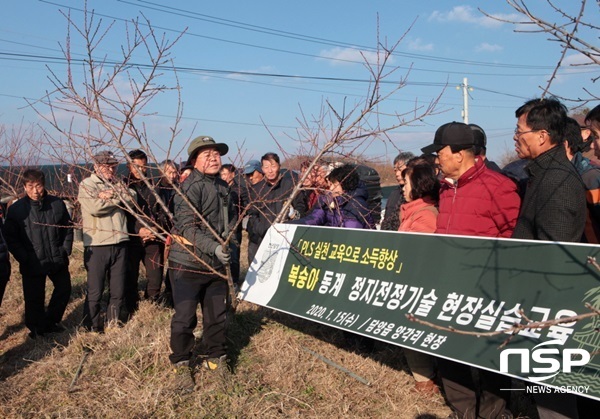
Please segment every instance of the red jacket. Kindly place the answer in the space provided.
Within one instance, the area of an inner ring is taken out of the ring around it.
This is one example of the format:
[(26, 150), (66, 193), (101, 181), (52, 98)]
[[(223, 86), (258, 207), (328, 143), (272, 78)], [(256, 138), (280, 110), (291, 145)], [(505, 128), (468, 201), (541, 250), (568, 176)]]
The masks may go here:
[(482, 160), (477, 160), (475, 165), (468, 170), (454, 183), (446, 179), (442, 179), (440, 192), (439, 209), (436, 233), (462, 235), (494, 237), (511, 237), (514, 228), (519, 214), (520, 200), (515, 183), (507, 177), (487, 168)]

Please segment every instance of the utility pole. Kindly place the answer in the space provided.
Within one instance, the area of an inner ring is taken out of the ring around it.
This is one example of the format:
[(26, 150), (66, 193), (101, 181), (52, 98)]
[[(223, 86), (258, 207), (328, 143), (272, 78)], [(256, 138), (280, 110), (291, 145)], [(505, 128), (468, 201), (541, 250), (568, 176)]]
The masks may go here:
[(462, 89), (463, 93), (463, 109), (461, 113), (462, 114), (463, 122), (466, 124), (470, 123), (469, 122), (468, 105), (468, 99), (469, 91), (473, 91), (473, 88), (469, 87), (467, 78), (465, 77), (462, 84), (456, 87), (458, 89), (456, 90)]

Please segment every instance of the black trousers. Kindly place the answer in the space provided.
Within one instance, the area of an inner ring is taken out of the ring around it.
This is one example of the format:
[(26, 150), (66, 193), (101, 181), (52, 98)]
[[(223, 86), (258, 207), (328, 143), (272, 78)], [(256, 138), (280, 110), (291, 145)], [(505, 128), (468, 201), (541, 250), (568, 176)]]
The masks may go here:
[(441, 376), (443, 387), (449, 406), (462, 418), (468, 419), (479, 418), (500, 418), (509, 416), (510, 412), (506, 409), (507, 399), (510, 395), (510, 391), (500, 391), (501, 388), (510, 388), (511, 382), (510, 377), (478, 368), (479, 382), (473, 381), (472, 367), (444, 359), (438, 358), (438, 370)]
[(120, 314), (124, 303), (124, 293), (128, 247), (127, 243), (120, 243), (115, 245), (99, 246), (87, 246), (84, 251), (84, 265), (87, 271), (87, 290), (83, 318), (83, 326), (87, 328), (93, 328), (97, 330), (104, 330), (104, 323), (101, 314), (101, 302), (106, 279), (108, 279), (110, 295), (106, 318), (107, 322), (125, 320)]
[[(51, 273), (32, 274), (20, 267), (22, 278), (25, 307), (25, 323), (28, 329), (33, 332), (42, 334), (49, 328), (61, 321), (69, 301), (71, 293), (71, 280), (68, 265), (65, 266)], [(54, 287), (47, 309), (45, 307), (46, 277), (50, 279)]]
[(170, 361), (175, 364), (181, 361), (190, 361), (195, 342), (194, 331), (197, 325), (197, 318), (196, 311), (199, 302), (201, 304), (203, 319), (203, 340), (210, 358), (224, 356), (227, 350), (226, 331), (227, 303), (227, 283), (221, 278), (203, 275), (193, 272), (189, 272), (186, 267), (173, 263), (169, 269), (172, 280), (175, 313), (172, 319), (170, 343), (171, 349)]
[(139, 293), (138, 288), (140, 263), (143, 262), (146, 269), (147, 283), (144, 295), (147, 298), (154, 300), (158, 299), (162, 284), (164, 260), (164, 244), (159, 242), (154, 242), (144, 245), (130, 244), (127, 267), (127, 276), (125, 290), (125, 300), (126, 308), (130, 314), (137, 310), (139, 302)]

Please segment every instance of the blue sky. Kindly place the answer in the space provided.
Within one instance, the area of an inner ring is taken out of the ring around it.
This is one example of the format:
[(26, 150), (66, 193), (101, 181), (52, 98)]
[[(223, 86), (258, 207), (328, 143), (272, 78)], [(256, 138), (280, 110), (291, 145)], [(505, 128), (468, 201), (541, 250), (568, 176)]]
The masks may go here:
[[(488, 155), (494, 159), (513, 149), (514, 110), (527, 99), (539, 96), (561, 53), (559, 45), (543, 34), (514, 33), (515, 26), (490, 20), (478, 11), (479, 7), (490, 13), (510, 19), (514, 12), (504, 1), (312, 1), (294, 2), (272, 1), (230, 1), (212, 2), (181, 0), (88, 0), (88, 9), (94, 9), (105, 25), (115, 22), (113, 28), (97, 51), (110, 59), (118, 59), (121, 44), (125, 44), (124, 21), (145, 15), (154, 27), (157, 34), (171, 40), (186, 31), (171, 52), (174, 66), (189, 69), (178, 73), (184, 117), (174, 144), (175, 151), (184, 148), (190, 137), (203, 134), (228, 143), (234, 150), (243, 149), (243, 160), (258, 157), (267, 151), (294, 152), (299, 148), (298, 120), (304, 117), (309, 121), (320, 114), (326, 100), (337, 109), (357, 103), (366, 95), (369, 76), (360, 53), (371, 59), (378, 38), (390, 46), (404, 36), (390, 65), (400, 67), (389, 80), (406, 77), (409, 83), (380, 108), (384, 124), (390, 119), (382, 115), (410, 112), (416, 104), (424, 105), (441, 94), (436, 115), (390, 132), (390, 140), (366, 143), (358, 150), (371, 158), (393, 159), (399, 149), (419, 153), (419, 149), (431, 142), (436, 128), (443, 123), (461, 119), (462, 93), (455, 88), (467, 77), (472, 89), (469, 100), (469, 122), (481, 125), (488, 133)], [(61, 58), (67, 34), (66, 18), (58, 11), (70, 12), (73, 21), (83, 24), (83, 0), (21, 0), (5, 2), (0, 19), (0, 76), (3, 81), (0, 91), (0, 121), (7, 127), (40, 122), (46, 129), (51, 130), (22, 98), (38, 99), (54, 87), (48, 79), (51, 69), (60, 79), (66, 80), (66, 65), (49, 57)], [(152, 115), (140, 119), (152, 140), (163, 147), (176, 113), (177, 98), (174, 92), (161, 94), (145, 110)], [(562, 70), (551, 91), (563, 97), (581, 96), (583, 86), (595, 91), (590, 79), (600, 71), (589, 66)], [(531, 9), (546, 17), (550, 15), (545, 1), (530, 1)], [(74, 53), (84, 53), (83, 39), (72, 33), (71, 45)], [(165, 71), (159, 82), (169, 86), (176, 84), (173, 72)], [(571, 51), (565, 59), (570, 63), (582, 62), (582, 57)], [(597, 12), (593, 2), (588, 2), (588, 17)], [(564, 0), (558, 3), (574, 8), (578, 2)], [(155, 151), (158, 158), (164, 157), (164, 151)], [(148, 60), (141, 53), (135, 61)], [(82, 80), (80, 73), (74, 75), (76, 82)]]

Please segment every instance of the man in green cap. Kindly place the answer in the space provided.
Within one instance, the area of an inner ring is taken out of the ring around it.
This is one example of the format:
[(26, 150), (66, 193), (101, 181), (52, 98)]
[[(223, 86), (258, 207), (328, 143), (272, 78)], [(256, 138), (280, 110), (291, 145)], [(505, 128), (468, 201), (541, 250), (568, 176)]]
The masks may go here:
[(182, 193), (186, 196), (174, 195), (174, 215), (173, 244), (169, 253), (170, 274), (173, 279), (173, 298), (175, 313), (172, 319), (170, 344), (172, 352), (170, 358), (176, 373), (175, 384), (182, 393), (191, 392), (194, 388), (193, 373), (190, 364), (195, 338), (193, 333), (197, 323), (196, 311), (198, 303), (202, 304), (203, 342), (206, 348), (208, 357), (202, 362), (202, 366), (211, 371), (227, 369), (226, 343), (227, 283), (218, 273), (224, 273), (230, 258), (228, 249), (224, 249), (216, 235), (223, 237), (227, 229), (225, 221), (234, 213), (229, 197), (229, 187), (219, 176), (221, 165), (221, 156), (228, 152), (228, 145), (221, 143), (216, 143), (212, 137), (201, 136), (194, 139), (188, 148), (189, 160), (193, 167), (192, 173), (181, 186)]

